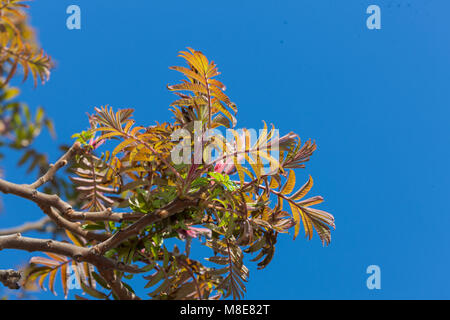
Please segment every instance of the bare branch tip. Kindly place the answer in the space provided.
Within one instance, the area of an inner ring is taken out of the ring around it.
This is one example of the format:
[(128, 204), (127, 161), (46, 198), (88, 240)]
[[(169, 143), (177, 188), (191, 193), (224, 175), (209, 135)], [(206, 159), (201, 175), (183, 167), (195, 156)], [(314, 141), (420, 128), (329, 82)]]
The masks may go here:
[(73, 145), (74, 150), (80, 150), (81, 148), (81, 143), (78, 141), (76, 141)]

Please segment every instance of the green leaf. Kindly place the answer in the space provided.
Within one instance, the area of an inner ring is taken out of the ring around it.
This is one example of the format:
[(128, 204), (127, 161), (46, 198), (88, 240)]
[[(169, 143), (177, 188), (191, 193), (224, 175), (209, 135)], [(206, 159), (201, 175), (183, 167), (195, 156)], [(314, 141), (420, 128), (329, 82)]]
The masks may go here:
[(108, 285), (104, 279), (98, 274), (95, 272), (91, 272), (92, 275), (96, 282), (102, 286), (104, 288), (108, 290), (110, 289)]
[(108, 299), (108, 296), (105, 294), (91, 287), (86, 285), (82, 282), (80, 282), (80, 283), (82, 287), (85, 292), (93, 297), (100, 299), (104, 299), (102, 300)]

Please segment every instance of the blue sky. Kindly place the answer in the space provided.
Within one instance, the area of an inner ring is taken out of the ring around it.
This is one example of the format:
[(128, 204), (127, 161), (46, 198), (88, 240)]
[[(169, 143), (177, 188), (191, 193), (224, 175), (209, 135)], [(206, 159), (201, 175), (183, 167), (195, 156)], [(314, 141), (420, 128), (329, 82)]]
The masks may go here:
[[(71, 134), (87, 128), (86, 113), (101, 105), (135, 108), (135, 116), (143, 124), (171, 120), (168, 106), (174, 98), (165, 87), (180, 77), (167, 66), (181, 64), (177, 52), (189, 46), (202, 51), (218, 64), (227, 93), (238, 106), (238, 127), (260, 128), (263, 120), (274, 124), (282, 134), (295, 130), (303, 139), (314, 138), (319, 147), (305, 171), (297, 173), (297, 178), (306, 180), (310, 173), (316, 182), (311, 194), (323, 195), (326, 201), (319, 207), (334, 214), (337, 227), (329, 247), (323, 248), (317, 236), (309, 242), (301, 238), (280, 237), (274, 261), (264, 270), (258, 271), (252, 266), (246, 299), (450, 299), (448, 239), (450, 174), (449, 167), (450, 50), (448, 13), (450, 2), (442, 0), (380, 1), (295, 0), (283, 1), (175, 1), (37, 0), (31, 6), (32, 24), (37, 27), (42, 45), (58, 63), (48, 84), (32, 89), (30, 83), (25, 86), (22, 97), (33, 109), (42, 104), (56, 123), (58, 139), (53, 148), (46, 133), (37, 144), (56, 158), (56, 143), (69, 143)], [(0, 224), (4, 227), (39, 218), (39, 212), (30, 204), (10, 196), (3, 198), (5, 210), (0, 216)], [(65, 9), (71, 4), (80, 5), (82, 17), (82, 30), (67, 30)], [(382, 30), (367, 30), (366, 25), (366, 9), (372, 3), (381, 7)], [(27, 177), (15, 167), (16, 155), (11, 153), (1, 165), (6, 169), (8, 179), (25, 183)], [(373, 264), (381, 267), (381, 290), (368, 290), (366, 268)], [(6, 269), (26, 260), (29, 255), (3, 251), (0, 255), (0, 266)], [(47, 293), (36, 297), (53, 298)]]

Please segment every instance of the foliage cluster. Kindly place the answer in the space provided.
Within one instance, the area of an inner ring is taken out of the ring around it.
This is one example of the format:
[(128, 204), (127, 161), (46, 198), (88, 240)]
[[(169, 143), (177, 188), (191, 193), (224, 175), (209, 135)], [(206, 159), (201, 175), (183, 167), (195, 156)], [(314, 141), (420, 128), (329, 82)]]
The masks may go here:
[[(306, 197), (314, 184), (311, 177), (298, 187), (297, 176), (316, 149), (316, 144), (310, 140), (304, 141), (292, 132), (280, 138), (273, 127), (265, 125), (257, 141), (252, 141), (249, 130), (236, 130), (238, 109), (225, 92), (225, 87), (217, 78), (219, 72), (216, 64), (199, 51), (190, 48), (179, 53), (187, 65), (170, 67), (186, 78), (179, 83), (167, 87), (177, 97), (170, 107), (174, 121), (142, 126), (134, 121), (132, 109), (115, 110), (107, 106), (98, 107), (89, 118), (89, 128), (72, 136), (77, 140), (54, 165), (43, 171), (37, 181), (25, 187), (0, 180), (0, 191), (12, 193), (35, 202), (65, 235), (61, 240), (50, 241), (44, 251), (47, 256), (33, 257), (26, 271), (25, 286), (37, 282), (43, 289), (47, 279), (50, 290), (55, 291), (55, 281), (59, 273), (64, 294), (68, 294), (68, 265), (74, 269), (77, 279), (86, 293), (100, 299), (134, 299), (138, 297), (126, 281), (136, 276), (143, 276), (151, 299), (196, 299), (243, 298), (250, 271), (244, 264), (246, 255), (257, 263), (259, 269), (265, 268), (273, 259), (278, 236), (291, 230), (295, 239), (303, 231), (306, 238), (311, 239), (315, 230), (324, 245), (330, 244), (334, 218), (330, 213), (312, 207), (324, 201), (321, 196)], [(51, 124), (40, 108), (33, 118), (27, 108), (20, 104), (8, 103), (17, 92), (6, 85), (21, 65), (25, 78), (31, 73), (35, 81), (48, 79), (51, 63), (49, 56), (38, 50), (21, 9), (24, 1), (0, 0), (0, 70), (4, 74), (0, 108), (0, 119), (10, 119), (6, 131), (14, 135), (10, 146), (28, 146), (42, 127)], [(56, 181), (57, 170), (67, 165), (70, 171), (70, 186), (76, 190), (63, 200), (61, 189), (45, 189), (42, 194), (38, 189)], [(172, 159), (173, 150), (180, 142), (190, 147), (189, 162), (176, 165)], [(3, 247), (16, 248), (30, 246), (40, 248), (43, 243), (30, 239), (5, 238)], [(235, 140), (231, 143), (217, 136), (207, 140), (203, 132), (220, 127), (231, 130)], [(217, 149), (224, 156), (199, 163), (193, 160), (199, 156), (196, 144), (203, 150)], [(196, 259), (194, 249), (199, 246), (207, 247), (211, 254), (203, 261)], [(173, 134), (181, 129), (185, 134), (180, 141), (174, 141)], [(272, 157), (271, 151), (278, 147), (279, 158)], [(33, 156), (32, 152), (27, 152), (21, 162)], [(10, 134), (0, 135), (6, 139)]]

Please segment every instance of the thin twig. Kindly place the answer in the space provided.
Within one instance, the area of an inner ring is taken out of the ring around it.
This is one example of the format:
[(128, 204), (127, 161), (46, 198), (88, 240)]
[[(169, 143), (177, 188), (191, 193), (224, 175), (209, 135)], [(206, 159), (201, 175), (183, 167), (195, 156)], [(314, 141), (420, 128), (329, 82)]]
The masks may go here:
[[(6, 194), (10, 193), (26, 199), (28, 199), (36, 203), (46, 215), (48, 215), (56, 224), (73, 232), (89, 240), (94, 240), (103, 241), (110, 237), (106, 234), (100, 234), (90, 231), (83, 230), (79, 224), (71, 222), (65, 219), (64, 216), (74, 211), (71, 206), (56, 195), (51, 195), (43, 193), (31, 188), (27, 185), (20, 185), (12, 183), (2, 179), (0, 179), (0, 191)], [(54, 208), (61, 214), (59, 214), (50, 209)]]
[(21, 273), (12, 269), (7, 269), (9, 270), (0, 270), (0, 282), (5, 286), (9, 288), (10, 289), (16, 290), (20, 288), (19, 282), (21, 278)]
[(108, 284), (114, 294), (121, 300), (142, 300), (138, 297), (132, 292), (126, 288), (120, 280), (115, 274), (113, 270), (107, 270), (100, 268), (99, 271), (101, 275)]
[(27, 222), (19, 226), (14, 227), (0, 230), (0, 236), (10, 235), (13, 234), (20, 233), (24, 233), (30, 231), (36, 231), (43, 232), (47, 231), (46, 225), (47, 226), (51, 220), (47, 215), (39, 220), (34, 222)]
[(116, 261), (99, 255), (93, 254), (91, 250), (88, 248), (77, 246), (69, 243), (48, 239), (39, 239), (24, 237), (19, 234), (14, 235), (0, 236), (0, 250), (5, 249), (16, 249), (31, 252), (39, 251), (40, 252), (46, 252), (59, 254), (73, 259), (78, 262), (88, 262), (99, 268), (108, 269), (114, 269), (125, 272), (132, 273), (139, 273), (140, 269), (135, 266), (127, 265), (122, 262)]
[(165, 219), (177, 213), (178, 213), (191, 206), (195, 206), (198, 204), (198, 200), (182, 199), (177, 198), (162, 208), (144, 216), (134, 223), (126, 228), (116, 233), (111, 237), (105, 241), (94, 246), (92, 250), (97, 253), (102, 254), (111, 249), (116, 247), (131, 237), (136, 235), (140, 233), (145, 227), (163, 219)]
[(81, 148), (81, 146), (79, 142), (75, 142), (72, 146), (55, 164), (51, 164), (50, 167), (46, 173), (33, 183), (29, 185), (30, 188), (35, 189), (36, 189), (53, 179), (54, 176), (59, 169), (65, 166), (68, 162)]
[(143, 217), (145, 214), (137, 212), (113, 212), (109, 207), (105, 210), (96, 212), (89, 212), (75, 211), (66, 213), (66, 218), (70, 220), (87, 221), (111, 221), (116, 222), (131, 221), (135, 221)]

